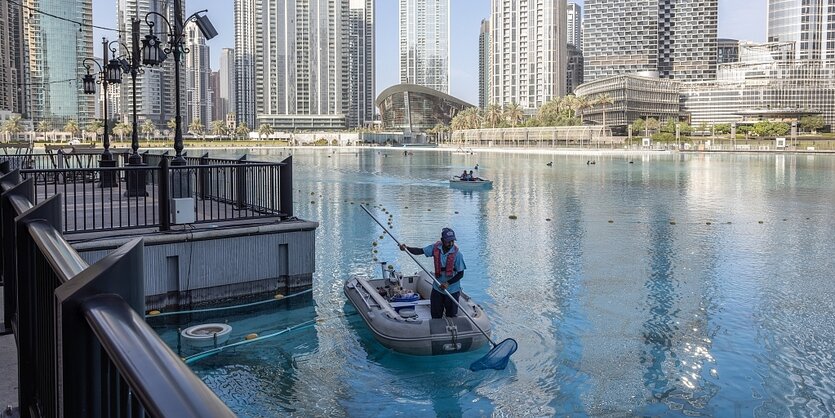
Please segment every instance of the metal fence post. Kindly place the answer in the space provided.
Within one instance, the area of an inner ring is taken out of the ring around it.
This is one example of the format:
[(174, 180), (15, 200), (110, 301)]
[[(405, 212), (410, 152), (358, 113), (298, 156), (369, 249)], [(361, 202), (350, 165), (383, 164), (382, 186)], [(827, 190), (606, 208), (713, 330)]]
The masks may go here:
[(101, 366), (103, 353), (84, 317), (82, 310), (84, 300), (95, 295), (106, 293), (120, 295), (139, 315), (144, 315), (144, 275), (143, 260), (144, 248), (142, 238), (137, 238), (123, 245), (57, 288), (55, 292), (56, 313), (56, 333), (61, 345), (56, 353), (59, 381), (63, 390), (58, 401), (60, 416), (94, 416), (101, 402), (102, 390), (110, 383), (102, 380), (102, 373), (91, 372)]
[[(198, 168), (198, 195), (200, 198), (205, 200), (207, 193), (210, 187), (210, 174), (208, 169), (204, 168)], [(209, 165), (208, 159), (210, 154), (206, 153), (200, 157), (199, 164), (201, 166), (205, 166)]]
[(0, 220), (0, 247), (3, 251), (0, 255), (0, 275), (2, 275), (4, 290), (4, 310), (3, 314), (4, 328), (0, 331), (0, 335), (7, 334), (13, 330), (17, 305), (17, 281), (15, 263), (15, 224), (14, 220), (16, 213), (9, 200), (12, 195), (21, 194), (31, 202), (31, 196), (32, 188), (20, 187), (21, 182), (19, 170), (8, 172), (8, 162), (3, 162), (0, 166), (0, 173), (4, 173), (0, 178)]
[(293, 183), (292, 174), (292, 154), (282, 161), (282, 164), (279, 169), (279, 210), (285, 218), (293, 217), (293, 198), (292, 187)]
[(241, 166), (235, 168), (235, 176), (236, 198), (235, 204), (238, 209), (242, 209), (246, 207), (246, 191), (247, 186), (246, 173), (246, 155), (244, 155), (236, 162)]
[(158, 201), (160, 225), (160, 231), (167, 231), (171, 229), (170, 200), (170, 195), (169, 191), (170, 183), (169, 162), (167, 158), (163, 157), (159, 165)]

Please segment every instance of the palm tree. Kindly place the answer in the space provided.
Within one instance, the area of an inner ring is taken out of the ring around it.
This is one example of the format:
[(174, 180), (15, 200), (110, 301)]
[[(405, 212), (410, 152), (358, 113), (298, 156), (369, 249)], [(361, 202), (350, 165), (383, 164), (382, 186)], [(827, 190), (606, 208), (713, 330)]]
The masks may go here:
[(235, 131), (236, 135), (237, 136), (241, 137), (245, 137), (249, 135), (250, 131), (249, 127), (248, 126), (245, 122), (242, 122), (237, 128)]
[(606, 127), (606, 107), (614, 104), (614, 100), (608, 93), (604, 93), (599, 95), (594, 99), (593, 103), (596, 105), (601, 105), (601, 107), (603, 118), (603, 129), (605, 133)]
[(120, 138), (120, 142), (124, 142), (124, 135), (129, 135), (132, 131), (132, 126), (123, 122), (119, 122), (114, 126), (113, 131), (114, 134), (118, 134)]
[(50, 122), (44, 119), (39, 122), (36, 128), (36, 132), (39, 132), (44, 134), (44, 138), (46, 141), (47, 137), (46, 133), (51, 131), (52, 127)]
[(10, 140), (12, 135), (16, 135), (24, 130), (21, 121), (21, 116), (16, 114), (10, 117), (2, 126), (2, 130), (8, 134)]
[(258, 135), (259, 133), (259, 139), (263, 136), (268, 138), (268, 137), (274, 133), (273, 130), (269, 124), (261, 124), (259, 128)]
[(97, 142), (98, 136), (100, 130), (102, 134), (103, 132), (103, 125), (101, 121), (97, 120), (92, 120), (87, 126), (87, 131), (92, 132), (94, 135), (94, 142)]
[(501, 107), (496, 104), (491, 104), (486, 108), (485, 115), (485, 121), (491, 128), (495, 128), (500, 122), (502, 118), (502, 111)]
[(195, 118), (189, 125), (188, 130), (189, 133), (193, 135), (202, 136), (202, 135), (205, 131), (204, 126), (199, 119)]
[(64, 125), (63, 130), (66, 132), (70, 132), (73, 138), (80, 132), (80, 129), (77, 122), (73, 119), (71, 119)]
[(517, 124), (522, 121), (524, 114), (521, 108), (518, 103), (514, 102), (505, 106), (504, 111), (504, 115), (506, 120), (510, 123), (512, 127), (516, 127)]
[(149, 119), (145, 119), (143, 123), (140, 128), (141, 132), (146, 135), (146, 141), (150, 141), (150, 137), (154, 132), (156, 128), (154, 123)]
[(227, 129), (224, 121), (218, 120), (213, 120), (210, 124), (210, 131), (212, 135), (221, 136), (227, 133)]
[(171, 130), (173, 131), (176, 127), (176, 122), (175, 118), (171, 118), (166, 122), (166, 126)]
[(575, 97), (573, 104), (573, 109), (576, 115), (578, 112), (580, 116), (580, 124), (582, 125), (584, 121), (584, 110), (590, 107), (590, 102), (587, 97), (583, 96), (584, 97)]

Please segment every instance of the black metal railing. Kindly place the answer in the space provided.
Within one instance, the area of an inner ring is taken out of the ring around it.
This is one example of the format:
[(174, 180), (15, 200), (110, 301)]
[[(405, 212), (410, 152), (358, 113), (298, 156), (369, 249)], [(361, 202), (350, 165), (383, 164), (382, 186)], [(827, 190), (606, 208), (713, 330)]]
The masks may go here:
[(0, 166), (0, 242), (2, 249), (0, 271), (5, 282), (4, 321), (15, 333), (17, 345), (20, 413), (24, 417), (126, 416), (179, 417), (234, 416), (216, 396), (164, 343), (144, 321), (143, 240), (135, 239), (117, 249), (93, 265), (88, 265), (62, 236), (62, 194), (56, 194), (36, 204), (33, 200), (35, 192), (34, 178), (25, 179), (5, 161)]
[[(21, 168), (20, 173), (23, 179), (33, 179), (34, 191), (33, 200), (36, 204), (60, 193), (63, 197), (62, 210), (64, 232), (82, 232), (137, 228), (156, 228), (167, 230), (175, 223), (199, 223), (270, 217), (288, 218), (293, 216), (292, 175), (292, 156), (279, 163), (246, 161), (245, 157), (238, 160), (209, 159), (206, 155), (197, 159), (189, 158), (195, 165), (171, 166), (169, 156), (144, 153), (145, 166), (33, 168), (20, 167), (20, 161), (9, 161), (10, 168)], [(191, 205), (190, 216), (184, 213), (183, 204)], [(171, 199), (192, 199), (185, 203)]]

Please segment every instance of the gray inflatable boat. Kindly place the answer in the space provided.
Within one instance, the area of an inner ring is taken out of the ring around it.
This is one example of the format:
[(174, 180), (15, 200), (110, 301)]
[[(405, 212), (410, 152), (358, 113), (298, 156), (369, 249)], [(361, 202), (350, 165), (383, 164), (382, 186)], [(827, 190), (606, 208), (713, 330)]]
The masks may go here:
[[(432, 319), (430, 311), (430, 296), (432, 288), (432, 280), (424, 271), (411, 276), (404, 276), (398, 272), (386, 271), (383, 279), (370, 279), (363, 277), (352, 277), (344, 283), (344, 293), (371, 330), (375, 338), (386, 347), (402, 353), (414, 355), (433, 355), (457, 353), (473, 350), (487, 344), (487, 339), (460, 310), (456, 318), (448, 318)], [(462, 291), (459, 297), (459, 303), (488, 335), (491, 331), (491, 325), (483, 309)]]

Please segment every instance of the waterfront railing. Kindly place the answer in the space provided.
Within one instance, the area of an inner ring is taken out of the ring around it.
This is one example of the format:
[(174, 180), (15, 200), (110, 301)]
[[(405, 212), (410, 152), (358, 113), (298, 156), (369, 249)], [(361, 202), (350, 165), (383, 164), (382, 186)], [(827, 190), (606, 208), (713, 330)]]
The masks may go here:
[[(165, 154), (143, 154), (144, 166), (126, 165), (127, 155), (121, 153), (116, 167), (98, 167), (97, 156), (58, 153), (51, 154), (33, 154), (22, 156), (5, 156), (11, 169), (19, 169), (23, 179), (32, 179), (35, 190), (33, 200), (36, 204), (61, 193), (62, 217), (64, 232), (71, 233), (137, 228), (155, 228), (168, 231), (174, 223), (205, 223), (273, 217), (285, 219), (293, 217), (292, 172), (292, 156), (281, 162), (248, 161), (245, 156), (236, 160), (209, 158), (207, 154), (198, 158), (190, 157), (186, 166), (174, 166), (170, 164), (171, 157)], [(183, 205), (190, 205), (191, 216), (184, 216)], [(174, 208), (172, 199), (189, 199)]]
[(93, 265), (88, 265), (63, 237), (62, 192), (57, 193), (35, 203), (35, 176), (24, 177), (19, 169), (12, 169), (8, 160), (0, 163), (0, 241), (1, 248), (0, 269), (4, 285), (4, 326), (12, 328), (17, 346), (20, 414), (24, 417), (126, 416), (175, 417), (234, 416), (228, 408), (176, 355), (144, 321), (143, 242), (141, 238), (130, 241)]

